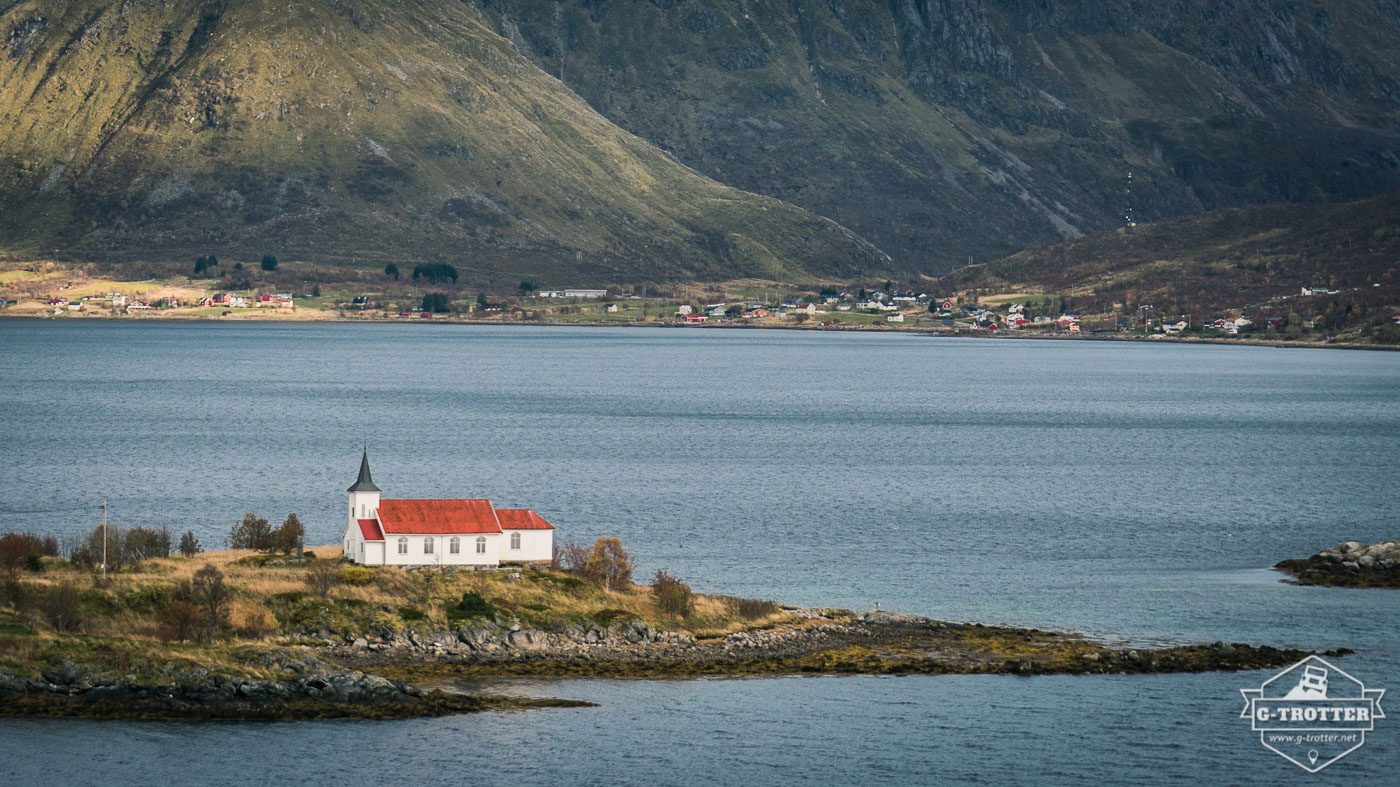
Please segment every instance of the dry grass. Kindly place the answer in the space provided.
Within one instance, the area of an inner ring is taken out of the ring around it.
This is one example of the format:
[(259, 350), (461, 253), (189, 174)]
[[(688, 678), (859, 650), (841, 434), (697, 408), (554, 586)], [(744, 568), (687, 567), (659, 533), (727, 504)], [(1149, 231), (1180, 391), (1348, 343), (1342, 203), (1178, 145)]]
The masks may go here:
[[(527, 626), (605, 624), (619, 618), (639, 619), (656, 628), (686, 630), (701, 636), (719, 636), (746, 628), (767, 626), (791, 616), (780, 610), (746, 621), (732, 598), (695, 594), (692, 612), (682, 619), (660, 611), (649, 586), (632, 584), (627, 590), (611, 591), (563, 572), (530, 568), (489, 571), (409, 571), (383, 567), (370, 569), (372, 581), (365, 585), (338, 584), (325, 602), (315, 598), (305, 580), (305, 566), (272, 558), (269, 565), (257, 565), (259, 553), (243, 550), (203, 552), (193, 558), (175, 557), (148, 560), (131, 569), (102, 577), (60, 560), (50, 560), (44, 573), (26, 577), (25, 583), (38, 593), (59, 583), (73, 583), (83, 595), (85, 616), (82, 635), (157, 640), (159, 613), (178, 585), (190, 581), (200, 568), (211, 563), (221, 571), (231, 592), (229, 632), (236, 641), (266, 643), (301, 630), (365, 631), (374, 626), (451, 628), (461, 624), (448, 616), (466, 593), (477, 593), (493, 607)], [(339, 546), (312, 547), (318, 559), (338, 560), (342, 555)]]

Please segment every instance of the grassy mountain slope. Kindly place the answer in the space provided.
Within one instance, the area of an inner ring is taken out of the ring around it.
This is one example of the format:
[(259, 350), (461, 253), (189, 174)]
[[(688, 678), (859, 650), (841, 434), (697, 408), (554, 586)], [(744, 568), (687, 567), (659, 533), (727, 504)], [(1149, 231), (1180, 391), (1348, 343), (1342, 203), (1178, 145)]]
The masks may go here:
[[(1026, 251), (992, 263), (967, 267), (940, 279), (940, 287), (949, 291), (1048, 293), (1068, 296), (1073, 306), (1092, 313), (1131, 312), (1139, 305), (1152, 305), (1159, 316), (1218, 317), (1224, 310), (1247, 310), (1251, 317), (1319, 314), (1334, 320), (1328, 327), (1389, 324), (1400, 307), (1400, 191), (1361, 201), (1334, 205), (1280, 205), (1230, 209), (1094, 234), (1077, 240)], [(1336, 290), (1335, 294), (1302, 296), (1302, 288), (1322, 287)]]
[(1365, 0), (1187, 0), (1115, 3), (1086, 0), (601, 0), (563, 4), (544, 0), (475, 0), (517, 47), (614, 121), (718, 180), (798, 204), (844, 223), (909, 267), (942, 273), (969, 260), (999, 257), (1037, 243), (1065, 240), (1123, 222), (1127, 171), (1134, 172), (1133, 206), (1140, 221), (1246, 204), (1357, 199), (1400, 186), (1400, 16), (1394, 3)]
[(130, 0), (0, 0), (0, 250), (67, 254), (85, 259), (188, 258), (211, 251), (352, 260), (365, 267), (387, 261), (446, 260), (483, 283), (530, 275), (545, 283), (838, 276), (887, 268), (887, 257), (836, 223), (770, 197), (752, 195), (701, 176), (651, 145), (611, 124), (487, 27), (469, 4), (425, 0)]

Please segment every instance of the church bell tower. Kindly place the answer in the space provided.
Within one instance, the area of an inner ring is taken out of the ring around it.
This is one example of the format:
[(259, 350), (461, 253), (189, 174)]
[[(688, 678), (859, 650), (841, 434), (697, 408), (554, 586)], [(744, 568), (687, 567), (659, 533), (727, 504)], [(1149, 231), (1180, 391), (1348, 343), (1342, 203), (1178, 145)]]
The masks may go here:
[(349, 498), (349, 519), (370, 519), (374, 517), (380, 501), (380, 489), (374, 483), (371, 476), (367, 455), (366, 448), (362, 460), (357, 481), (348, 488)]

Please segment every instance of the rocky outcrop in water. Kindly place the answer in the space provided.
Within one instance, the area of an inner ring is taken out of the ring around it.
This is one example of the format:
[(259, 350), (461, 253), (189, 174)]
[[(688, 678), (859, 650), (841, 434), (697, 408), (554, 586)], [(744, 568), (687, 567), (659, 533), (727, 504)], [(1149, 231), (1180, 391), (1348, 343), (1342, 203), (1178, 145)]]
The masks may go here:
[(106, 679), (95, 669), (63, 659), (46, 666), (38, 680), (0, 672), (0, 716), (79, 716), (93, 718), (166, 718), (228, 720), (292, 720), (349, 718), (400, 718), (449, 715), (506, 706), (587, 704), (548, 700), (541, 702), (430, 691), (375, 675), (330, 667), (309, 656), (291, 657), (274, 652), (264, 655), (263, 663), (290, 672), (299, 672), (309, 664), (315, 670), (283, 679), (262, 679), (222, 675), (201, 667), (174, 675), (166, 682), (142, 681), (131, 675)]
[(1390, 540), (1368, 545), (1349, 540), (1305, 559), (1288, 559), (1276, 564), (1276, 568), (1294, 576), (1295, 584), (1352, 587), (1400, 588), (1400, 541)]

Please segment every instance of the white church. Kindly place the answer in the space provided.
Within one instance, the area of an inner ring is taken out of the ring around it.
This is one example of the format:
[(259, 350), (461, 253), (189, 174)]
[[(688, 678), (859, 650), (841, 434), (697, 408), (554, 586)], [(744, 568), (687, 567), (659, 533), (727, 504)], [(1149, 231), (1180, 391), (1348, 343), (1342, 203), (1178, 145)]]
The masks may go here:
[(531, 509), (496, 509), (489, 499), (381, 499), (381, 491), (372, 480), (366, 451), (363, 455), (358, 478), (349, 489), (349, 515), (343, 538), (345, 557), (358, 564), (381, 566), (440, 566), (495, 567), (505, 564), (548, 563), (552, 560), (554, 527)]

